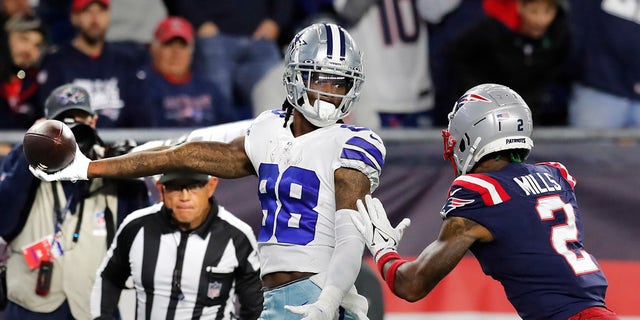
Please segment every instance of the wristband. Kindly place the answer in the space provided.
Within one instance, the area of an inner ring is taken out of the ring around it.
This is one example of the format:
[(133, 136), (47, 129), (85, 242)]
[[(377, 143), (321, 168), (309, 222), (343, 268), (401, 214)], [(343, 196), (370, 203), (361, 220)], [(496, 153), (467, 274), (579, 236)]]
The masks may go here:
[(380, 257), (377, 262), (378, 270), (380, 274), (384, 277), (383, 269), (385, 264), (389, 261), (393, 259), (401, 259), (401, 256), (395, 251), (389, 251)]
[(399, 268), (398, 267), (407, 262), (409, 261), (404, 259), (403, 259), (399, 259), (395, 261), (394, 261), (390, 267), (387, 271), (385, 279), (388, 286), (395, 295), (394, 285), (395, 281), (396, 270)]

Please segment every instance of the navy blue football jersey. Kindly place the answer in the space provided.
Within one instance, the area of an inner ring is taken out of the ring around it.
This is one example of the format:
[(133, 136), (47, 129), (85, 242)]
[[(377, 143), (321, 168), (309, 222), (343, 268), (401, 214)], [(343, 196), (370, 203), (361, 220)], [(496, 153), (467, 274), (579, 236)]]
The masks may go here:
[(534, 164), (512, 163), (498, 171), (480, 174), (468, 174), (457, 177), (450, 187), (447, 200), (441, 211), (443, 217), (463, 217), (481, 224), (493, 234), (494, 241), (487, 243), (475, 243), (471, 248), (485, 273), (500, 282), (504, 287), (507, 297), (523, 319), (565, 319), (586, 308), (593, 306), (604, 306), (604, 298), (607, 286), (607, 281), (595, 258), (586, 251), (582, 243), (583, 232), (580, 215), (574, 191), (575, 180), (561, 163), (549, 163)]

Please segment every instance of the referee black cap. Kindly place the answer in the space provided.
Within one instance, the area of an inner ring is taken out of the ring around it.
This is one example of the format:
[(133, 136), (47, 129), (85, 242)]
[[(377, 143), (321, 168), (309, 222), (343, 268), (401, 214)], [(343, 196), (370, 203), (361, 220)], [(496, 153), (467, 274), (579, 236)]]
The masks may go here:
[(191, 172), (173, 172), (169, 173), (166, 173), (161, 176), (158, 183), (164, 184), (171, 181), (176, 180), (189, 180), (201, 182), (207, 182), (210, 180), (210, 176), (206, 174), (197, 173)]

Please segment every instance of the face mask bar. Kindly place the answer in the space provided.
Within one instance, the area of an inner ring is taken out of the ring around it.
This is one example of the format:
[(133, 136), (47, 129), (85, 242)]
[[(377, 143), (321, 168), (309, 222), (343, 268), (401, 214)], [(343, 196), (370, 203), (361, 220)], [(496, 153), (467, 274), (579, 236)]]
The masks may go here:
[[(342, 113), (347, 111), (345, 107), (346, 98), (350, 95), (354, 84), (354, 80), (339, 74), (313, 71), (309, 70), (299, 70), (299, 80), (304, 86), (306, 92), (313, 97), (319, 100), (323, 97), (336, 98), (341, 100), (337, 106)], [(344, 94), (331, 92), (322, 91), (318, 89), (313, 89), (328, 84), (337, 91), (341, 89), (344, 89)]]

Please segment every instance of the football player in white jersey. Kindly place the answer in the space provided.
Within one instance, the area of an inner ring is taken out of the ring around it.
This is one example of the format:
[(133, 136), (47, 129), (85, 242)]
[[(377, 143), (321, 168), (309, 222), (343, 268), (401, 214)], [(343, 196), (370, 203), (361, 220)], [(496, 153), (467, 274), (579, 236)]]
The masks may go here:
[(357, 293), (353, 284), (360, 268), (364, 240), (348, 216), (357, 213), (356, 201), (377, 188), (386, 150), (380, 137), (367, 128), (342, 124), (340, 120), (347, 116), (357, 99), (364, 79), (361, 52), (352, 38), (342, 27), (334, 24), (314, 24), (299, 32), (290, 44), (285, 57), (286, 69), (283, 78), (287, 96), (282, 110), (266, 111), (254, 120), (245, 135), (230, 142), (193, 141), (163, 150), (137, 152), (100, 161), (90, 161), (78, 154), (72, 165), (52, 175), (32, 168), (34, 174), (44, 180), (74, 180), (98, 177), (136, 177), (153, 175), (168, 171), (183, 170), (204, 173), (224, 178), (236, 178), (258, 175), (258, 193), (262, 208), (262, 224), (258, 237), (265, 305), (260, 319), (366, 319), (367, 301)]

